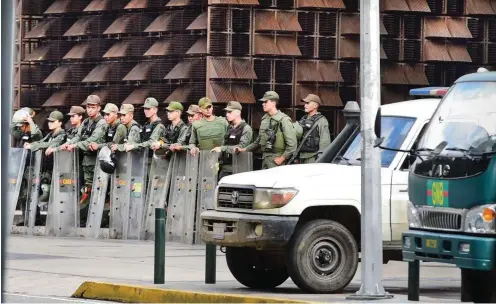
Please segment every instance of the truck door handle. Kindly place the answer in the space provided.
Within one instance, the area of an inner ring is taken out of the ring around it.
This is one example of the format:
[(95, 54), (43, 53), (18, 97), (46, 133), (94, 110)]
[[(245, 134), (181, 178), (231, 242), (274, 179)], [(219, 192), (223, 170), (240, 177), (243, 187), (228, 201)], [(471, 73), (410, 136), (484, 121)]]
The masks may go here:
[(408, 188), (404, 189), (400, 189), (399, 192), (406, 193), (404, 192), (408, 192)]

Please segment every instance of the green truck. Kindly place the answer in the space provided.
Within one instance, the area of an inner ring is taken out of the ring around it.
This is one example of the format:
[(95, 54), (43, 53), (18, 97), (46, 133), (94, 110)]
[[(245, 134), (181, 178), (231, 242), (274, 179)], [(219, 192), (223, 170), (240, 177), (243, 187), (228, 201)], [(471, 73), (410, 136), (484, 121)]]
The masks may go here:
[(415, 150), (410, 152), (412, 161), (408, 181), (408, 214), (409, 230), (402, 235), (402, 248), (403, 260), (417, 265), (418, 261), (433, 262), (453, 264), (460, 268), (462, 277), (461, 300), (473, 302), (496, 302), (496, 72), (488, 72), (487, 70), (460, 77), (448, 90), (423, 133)]

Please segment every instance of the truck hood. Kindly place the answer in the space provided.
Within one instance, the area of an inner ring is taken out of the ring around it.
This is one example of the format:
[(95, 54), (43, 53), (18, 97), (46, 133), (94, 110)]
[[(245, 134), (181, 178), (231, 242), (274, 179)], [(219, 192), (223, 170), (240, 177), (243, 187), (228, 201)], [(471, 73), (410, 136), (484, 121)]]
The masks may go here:
[(222, 178), (219, 184), (244, 185), (259, 187), (269, 188), (273, 187), (277, 188), (290, 187), (298, 188), (304, 184), (310, 182), (315, 185), (319, 184), (336, 185), (342, 184), (351, 185), (360, 185), (361, 181), (361, 166), (354, 166), (331, 164), (320, 164), (303, 164), (284, 166), (263, 170), (247, 172), (232, 175)]

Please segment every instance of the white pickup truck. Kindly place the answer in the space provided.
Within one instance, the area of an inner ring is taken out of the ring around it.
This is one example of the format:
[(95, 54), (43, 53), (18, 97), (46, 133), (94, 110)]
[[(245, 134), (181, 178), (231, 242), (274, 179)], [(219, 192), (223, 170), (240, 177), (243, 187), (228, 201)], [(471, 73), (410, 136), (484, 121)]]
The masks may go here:
[[(361, 196), (361, 138), (358, 126), (330, 163), (305, 164), (284, 166), (265, 170), (240, 173), (222, 178), (217, 186), (215, 200), (215, 210), (202, 212), (202, 240), (207, 243), (225, 246), (227, 263), (232, 274), (242, 284), (251, 288), (273, 288), (283, 283), (290, 277), (299, 288), (307, 292), (320, 293), (338, 292), (348, 285), (355, 274), (359, 260), (361, 231), (360, 224)], [(385, 260), (396, 259), (401, 260), (401, 235), (408, 229), (407, 210), (408, 194), (407, 190), (410, 159), (407, 153), (382, 150), (382, 228)], [(411, 149), (438, 105), (440, 98), (425, 98), (381, 106), (383, 147), (406, 150)]]

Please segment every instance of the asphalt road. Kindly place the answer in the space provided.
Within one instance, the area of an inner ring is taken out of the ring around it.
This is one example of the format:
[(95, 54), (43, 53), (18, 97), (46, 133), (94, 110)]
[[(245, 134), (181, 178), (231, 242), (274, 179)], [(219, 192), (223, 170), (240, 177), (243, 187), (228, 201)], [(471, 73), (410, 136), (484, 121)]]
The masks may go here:
[(98, 301), (87, 300), (81, 299), (77, 299), (66, 297), (42, 296), (37, 296), (25, 294), (13, 293), (2, 293), (2, 303), (114, 303), (116, 302)]

